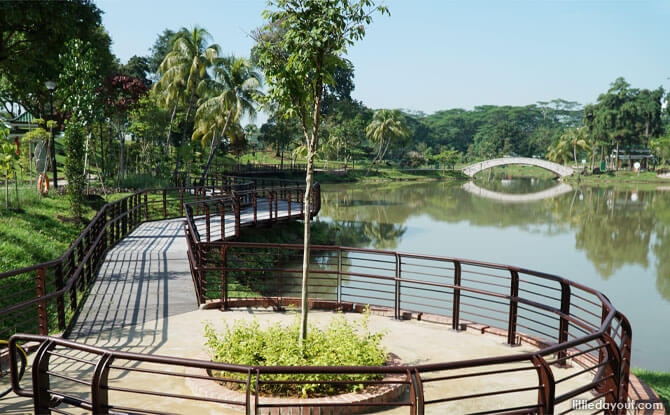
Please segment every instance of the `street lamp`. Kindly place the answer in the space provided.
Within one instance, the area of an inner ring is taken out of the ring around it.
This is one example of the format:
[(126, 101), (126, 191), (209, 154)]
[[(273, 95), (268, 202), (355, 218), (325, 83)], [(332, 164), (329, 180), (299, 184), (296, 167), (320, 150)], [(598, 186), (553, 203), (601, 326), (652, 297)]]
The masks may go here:
[[(53, 182), (54, 188), (58, 188), (57, 178), (57, 174), (55, 141), (54, 137), (53, 124), (50, 129), (51, 135), (51, 160), (53, 176)], [(50, 96), (50, 119), (52, 122), (54, 118), (53, 97), (53, 92), (56, 87), (56, 82), (52, 81), (46, 81), (45, 84), (46, 88), (49, 90)]]

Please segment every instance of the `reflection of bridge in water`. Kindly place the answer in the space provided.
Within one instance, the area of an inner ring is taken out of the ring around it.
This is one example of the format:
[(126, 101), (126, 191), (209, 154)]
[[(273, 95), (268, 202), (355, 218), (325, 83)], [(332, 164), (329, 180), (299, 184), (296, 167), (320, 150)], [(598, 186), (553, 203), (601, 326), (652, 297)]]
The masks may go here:
[(512, 194), (493, 191), (485, 189), (471, 181), (462, 185), (462, 189), (468, 192), (479, 196), (498, 201), (508, 203), (522, 203), (543, 200), (543, 199), (552, 198), (573, 191), (572, 186), (566, 183), (560, 183), (548, 189), (541, 191), (532, 193), (520, 194)]
[(471, 177), (481, 171), (499, 166), (512, 165), (522, 165), (535, 166), (553, 172), (561, 177), (569, 176), (574, 173), (574, 169), (562, 165), (545, 160), (525, 157), (505, 157), (503, 158), (492, 159), (472, 164), (464, 168), (463, 173)]

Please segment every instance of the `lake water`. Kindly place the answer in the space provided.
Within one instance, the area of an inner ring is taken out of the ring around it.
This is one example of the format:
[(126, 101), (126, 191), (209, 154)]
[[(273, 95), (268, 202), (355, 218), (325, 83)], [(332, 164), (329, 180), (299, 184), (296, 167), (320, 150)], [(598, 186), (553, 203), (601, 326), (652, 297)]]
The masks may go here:
[(347, 229), (357, 229), (353, 237), (359, 246), (470, 259), (508, 264), (553, 273), (602, 291), (631, 321), (633, 332), (633, 367), (670, 371), (670, 187), (645, 190), (630, 188), (575, 186), (569, 187), (553, 181), (527, 178), (511, 179), (494, 178), (465, 185), (461, 182), (399, 182), (383, 184), (322, 185), (322, 208), (319, 220), (352, 225)]

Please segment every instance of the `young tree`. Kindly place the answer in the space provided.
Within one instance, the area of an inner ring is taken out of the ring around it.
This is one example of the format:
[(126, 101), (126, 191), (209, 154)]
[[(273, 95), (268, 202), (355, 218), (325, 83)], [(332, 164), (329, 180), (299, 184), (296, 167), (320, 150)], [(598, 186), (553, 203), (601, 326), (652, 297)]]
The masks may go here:
[(126, 121), (130, 110), (134, 109), (138, 104), (139, 100), (146, 94), (148, 90), (145, 84), (139, 79), (127, 76), (118, 75), (105, 78), (100, 92), (103, 102), (105, 112), (113, 121), (120, 141), (119, 170), (118, 181), (124, 176), (125, 172), (124, 150)]
[(74, 39), (68, 43), (68, 52), (60, 57), (62, 69), (59, 79), (60, 88), (57, 93), (62, 97), (63, 109), (71, 114), (71, 118), (67, 123), (65, 134), (65, 164), (66, 176), (68, 180), (67, 191), (72, 211), (76, 219), (81, 219), (82, 213), (83, 195), (86, 181), (85, 176), (85, 148), (83, 127), (90, 124), (100, 110), (100, 103), (97, 92), (100, 88), (101, 80), (90, 44)]
[[(9, 191), (9, 181), (12, 176), (12, 172), (16, 178), (15, 170), (18, 168), (19, 154), (17, 150), (6, 138), (8, 134), (8, 130), (3, 127), (5, 126), (0, 126), (0, 171), (5, 182), (5, 208), (8, 209)], [(18, 204), (18, 191), (17, 189), (16, 200)]]
[(295, 116), (300, 120), (307, 150), (306, 186), (304, 204), (308, 216), (304, 226), (304, 239), (300, 341), (306, 337), (307, 326), (308, 290), (310, 246), (310, 218), (313, 177), (314, 158), (318, 149), (318, 143), (321, 107), (325, 85), (333, 83), (334, 73), (343, 65), (342, 58), (348, 47), (365, 36), (365, 24), (370, 24), (374, 12), (389, 13), (384, 5), (377, 5), (371, 0), (335, 0), (331, 1), (313, 0), (269, 0), (269, 9), (262, 13), (268, 22), (255, 36), (258, 61), (265, 73), (268, 86), (268, 99), (279, 104), (287, 116)]

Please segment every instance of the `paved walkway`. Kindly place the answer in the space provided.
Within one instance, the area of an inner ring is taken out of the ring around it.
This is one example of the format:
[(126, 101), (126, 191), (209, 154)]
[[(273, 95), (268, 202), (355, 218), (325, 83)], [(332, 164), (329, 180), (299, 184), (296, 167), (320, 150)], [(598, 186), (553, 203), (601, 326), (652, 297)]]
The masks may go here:
[[(129, 337), (133, 337), (133, 331), (156, 330), (155, 325), (147, 328), (148, 323), (198, 309), (198, 305), (187, 258), (187, 247), (183, 225), (184, 219), (174, 219), (143, 223), (108, 252), (79, 315), (76, 320), (67, 338), (77, 341), (83, 338), (102, 347), (123, 345), (123, 338), (119, 338), (110, 344), (111, 339), (103, 339), (101, 333), (119, 328), (130, 327)], [(261, 222), (269, 220), (269, 202), (262, 198), (257, 205), (257, 220)], [(220, 217), (212, 215), (210, 223), (211, 241), (221, 239)], [(234, 236), (234, 215), (230, 214), (225, 217), (225, 237)], [(277, 208), (277, 219), (288, 219), (288, 203), (279, 201)], [(197, 217), (195, 223), (203, 241), (207, 235), (205, 217)], [(253, 223), (253, 208), (246, 208), (241, 211), (241, 224)], [(301, 208), (293, 202), (290, 216), (298, 218)]]

